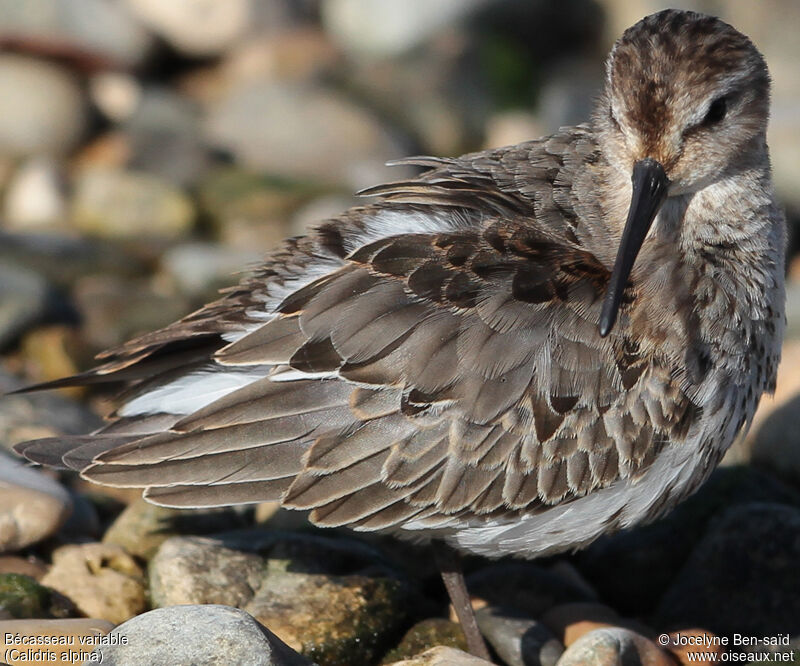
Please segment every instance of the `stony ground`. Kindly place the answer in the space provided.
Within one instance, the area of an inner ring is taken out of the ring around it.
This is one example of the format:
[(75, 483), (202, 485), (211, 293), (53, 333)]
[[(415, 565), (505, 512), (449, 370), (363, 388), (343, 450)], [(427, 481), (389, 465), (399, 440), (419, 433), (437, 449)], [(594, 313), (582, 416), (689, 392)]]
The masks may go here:
[[(610, 40), (641, 15), (663, 7), (657, 0), (548, 3), (477, 0), (227, 0), (225, 4), (193, 0), (38, 0), (34, 3), (0, 0), (0, 391), (86, 369), (98, 351), (181, 316), (204, 303), (279, 240), (351, 205), (355, 189), (404, 175), (383, 166), (385, 160), (417, 153), (449, 155), (520, 141), (587, 118)], [(5, 642), (0, 662), (132, 664), (476, 664), (450, 612), (428, 550), (387, 539), (312, 528), (303, 516), (268, 505), (203, 512), (173, 511), (147, 505), (135, 493), (91, 486), (72, 476), (26, 467), (9, 452), (14, 443), (34, 437), (89, 432), (113, 405), (113, 397), (96, 391), (69, 391), (0, 397), (0, 634)], [(499, 665), (688, 664), (693, 641), (713, 642), (703, 663), (739, 655), (759, 664), (800, 656), (800, 263), (792, 253), (789, 277), (789, 330), (776, 398), (764, 401), (751, 431), (699, 493), (658, 523), (604, 539), (578, 554), (536, 562), (465, 560), (480, 625)], [(797, 154), (800, 44), (791, 28), (800, 18), (800, 5), (776, 0), (725, 5), (726, 18), (752, 36), (766, 54), (774, 79), (772, 146), (777, 190), (796, 230), (800, 200)], [(62, 638), (57, 646), (26, 645), (32, 636)], [(732, 644), (737, 635), (776, 643)]]

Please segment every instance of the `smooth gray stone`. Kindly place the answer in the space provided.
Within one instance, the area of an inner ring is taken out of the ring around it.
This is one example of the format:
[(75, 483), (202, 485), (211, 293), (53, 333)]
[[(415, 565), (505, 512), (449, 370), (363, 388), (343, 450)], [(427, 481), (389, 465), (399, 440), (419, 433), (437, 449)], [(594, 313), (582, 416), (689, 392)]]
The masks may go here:
[(565, 648), (544, 625), (533, 619), (510, 609), (492, 606), (480, 608), (476, 615), (479, 627), (485, 638), (492, 646), (497, 654), (507, 666), (555, 666)]

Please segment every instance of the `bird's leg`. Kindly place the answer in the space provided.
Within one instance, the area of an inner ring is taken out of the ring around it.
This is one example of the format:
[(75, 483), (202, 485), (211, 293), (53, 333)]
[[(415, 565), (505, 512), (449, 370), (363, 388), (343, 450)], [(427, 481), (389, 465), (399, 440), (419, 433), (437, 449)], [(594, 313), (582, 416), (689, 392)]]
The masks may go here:
[(437, 565), (458, 619), (465, 636), (469, 652), (476, 656), (491, 662), (488, 650), (479, 629), (466, 586), (459, 554), (443, 542), (433, 541), (434, 554)]

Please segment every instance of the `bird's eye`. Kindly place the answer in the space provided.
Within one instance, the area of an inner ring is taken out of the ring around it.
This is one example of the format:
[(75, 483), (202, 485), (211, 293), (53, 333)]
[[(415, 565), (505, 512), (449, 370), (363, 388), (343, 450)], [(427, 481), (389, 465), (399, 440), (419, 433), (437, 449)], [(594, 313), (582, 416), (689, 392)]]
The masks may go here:
[(725, 96), (715, 99), (710, 105), (703, 121), (703, 125), (708, 126), (717, 124), (723, 120), (727, 111), (727, 100)]

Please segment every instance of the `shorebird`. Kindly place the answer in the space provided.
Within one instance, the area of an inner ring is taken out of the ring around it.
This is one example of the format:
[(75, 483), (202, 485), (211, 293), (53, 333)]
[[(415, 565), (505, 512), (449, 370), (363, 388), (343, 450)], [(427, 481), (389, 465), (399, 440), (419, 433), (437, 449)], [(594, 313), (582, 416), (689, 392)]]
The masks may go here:
[[(309, 510), (313, 524), (385, 532), (490, 557), (512, 554), (530, 558), (580, 547), (605, 533), (658, 517), (696, 489), (751, 419), (762, 392), (773, 391), (784, 326), (785, 221), (773, 195), (766, 137), (770, 83), (765, 62), (750, 40), (718, 18), (669, 9), (641, 20), (623, 34), (608, 57), (606, 85), (590, 123), (563, 129), (549, 137), (451, 159), (424, 157), (401, 161), (427, 169), (421, 176), (365, 190), (376, 199), (285, 243), (257, 271), (215, 302), (175, 323), (101, 355), (101, 366), (45, 387), (121, 381), (127, 386), (109, 424), (91, 435), (24, 442), (17, 450), (32, 461), (68, 466), (97, 483), (143, 488), (148, 501), (172, 507), (206, 507), (279, 499), (285, 508)], [(444, 578), (474, 653), (486, 656), (456, 561), (440, 548)]]

